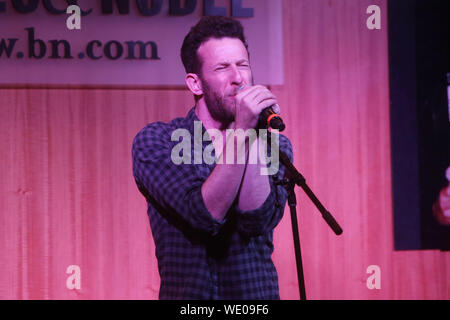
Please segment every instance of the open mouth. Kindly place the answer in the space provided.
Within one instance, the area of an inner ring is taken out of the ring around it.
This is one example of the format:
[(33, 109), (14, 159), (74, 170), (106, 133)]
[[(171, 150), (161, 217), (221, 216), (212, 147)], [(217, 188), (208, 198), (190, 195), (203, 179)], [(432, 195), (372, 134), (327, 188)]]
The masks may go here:
[(245, 85), (240, 86), (242, 87), (237, 88), (235, 92), (229, 96), (234, 97), (241, 91), (241, 90), (245, 88)]

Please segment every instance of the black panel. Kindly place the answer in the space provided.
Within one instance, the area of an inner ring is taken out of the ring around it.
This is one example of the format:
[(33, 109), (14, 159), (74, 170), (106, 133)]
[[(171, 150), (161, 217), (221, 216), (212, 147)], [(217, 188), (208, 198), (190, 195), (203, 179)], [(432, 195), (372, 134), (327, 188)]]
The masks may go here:
[(450, 164), (450, 129), (448, 109), (446, 73), (450, 73), (450, 37), (449, 0), (390, 0), (388, 4), (389, 16), (389, 51), (391, 115), (392, 168), (394, 211), (394, 237), (396, 250), (421, 249), (450, 249), (450, 227), (441, 225), (433, 217), (432, 206), (442, 188), (448, 185), (445, 175), (445, 170)]

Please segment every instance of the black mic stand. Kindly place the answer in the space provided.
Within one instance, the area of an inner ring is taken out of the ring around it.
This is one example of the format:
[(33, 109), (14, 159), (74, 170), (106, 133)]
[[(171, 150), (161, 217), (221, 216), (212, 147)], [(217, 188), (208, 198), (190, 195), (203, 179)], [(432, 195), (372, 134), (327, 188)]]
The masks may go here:
[(294, 245), (297, 269), (297, 273), (299, 288), (300, 300), (306, 300), (306, 294), (303, 271), (299, 233), (296, 209), (297, 202), (294, 188), (296, 184), (301, 187), (318, 209), (324, 219), (334, 232), (338, 235), (342, 234), (343, 230), (339, 225), (330, 212), (327, 211), (314, 194), (306, 183), (306, 179), (302, 176), (294, 166), (287, 155), (278, 147), (280, 159), (280, 161), (286, 168), (284, 179), (276, 183), (284, 186), (288, 192), (288, 204), (290, 208), (292, 229), (293, 231)]

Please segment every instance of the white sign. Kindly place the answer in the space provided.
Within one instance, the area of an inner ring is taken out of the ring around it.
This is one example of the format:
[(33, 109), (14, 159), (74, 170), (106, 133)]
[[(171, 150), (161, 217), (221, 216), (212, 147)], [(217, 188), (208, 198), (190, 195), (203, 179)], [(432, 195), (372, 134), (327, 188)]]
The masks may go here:
[[(12, 0), (0, 6), (0, 84), (57, 84), (118, 85), (184, 85), (185, 72), (180, 57), (180, 50), (184, 37), (205, 13), (217, 13), (236, 18), (243, 23), (248, 43), (255, 82), (268, 85), (276, 85), (283, 84), (283, 59), (282, 0), (196, 0), (173, 1), (165, 0), (151, 1), (131, 0), (97, 1), (77, 0), (75, 5), (69, 6), (67, 1), (24, 1)], [(77, 6), (81, 9), (81, 15), (75, 10)]]

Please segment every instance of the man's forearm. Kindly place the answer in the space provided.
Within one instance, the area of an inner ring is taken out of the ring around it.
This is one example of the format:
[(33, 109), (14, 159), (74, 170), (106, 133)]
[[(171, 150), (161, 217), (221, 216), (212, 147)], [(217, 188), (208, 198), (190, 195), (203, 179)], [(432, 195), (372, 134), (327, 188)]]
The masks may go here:
[[(203, 199), (207, 209), (214, 218), (219, 221), (223, 220), (227, 212), (232, 205), (236, 198), (240, 189), (244, 173), (246, 168), (246, 164), (237, 164), (237, 160), (232, 163), (220, 164), (216, 165), (213, 171), (203, 184), (201, 190)], [(221, 152), (218, 163), (225, 163), (226, 152)], [(234, 137), (232, 136), (226, 140), (225, 145), (232, 143), (234, 146)], [(245, 141), (244, 144), (238, 145), (236, 149), (245, 148)], [(245, 158), (248, 159), (248, 152), (246, 152)], [(226, 151), (226, 146), (222, 148)], [(219, 154), (217, 150), (215, 154)]]
[[(238, 206), (241, 211), (247, 211), (259, 208), (266, 200), (270, 193), (270, 185), (268, 175), (262, 175), (261, 170), (265, 165), (260, 163), (260, 161), (255, 161), (256, 165), (251, 162), (247, 164), (244, 174), (241, 190), (240, 190)], [(257, 138), (250, 147), (250, 153), (249, 157), (253, 157), (253, 159), (258, 159), (259, 151), (258, 153), (259, 139), (261, 138)]]
[[(259, 163), (261, 161), (249, 161), (249, 158), (258, 159), (258, 152), (259, 138), (251, 142), (249, 141), (235, 147), (235, 151), (245, 147), (245, 164), (237, 164), (237, 157), (232, 164), (217, 165), (202, 186), (202, 195), (207, 209), (216, 220), (222, 221), (230, 207), (232, 206), (237, 196), (239, 196), (238, 203), (240, 211), (247, 211), (259, 208), (264, 202), (270, 194), (270, 185), (268, 175), (261, 175), (261, 169), (267, 165)], [(226, 143), (234, 143), (234, 138), (229, 138)], [(220, 157), (225, 158), (225, 153), (221, 153)], [(239, 152), (235, 152), (236, 157)]]

